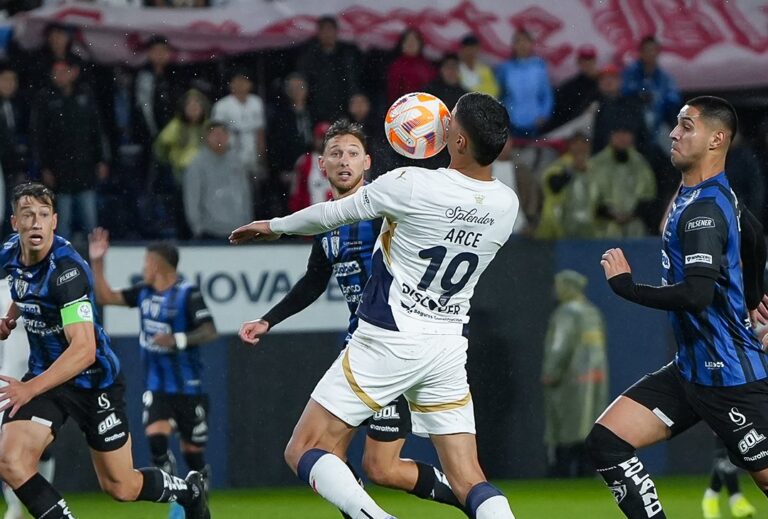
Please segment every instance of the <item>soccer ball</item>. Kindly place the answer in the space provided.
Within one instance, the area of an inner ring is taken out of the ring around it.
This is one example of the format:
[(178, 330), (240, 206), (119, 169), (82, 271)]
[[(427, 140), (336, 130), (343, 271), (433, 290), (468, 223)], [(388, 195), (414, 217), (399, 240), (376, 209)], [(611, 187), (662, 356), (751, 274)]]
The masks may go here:
[(385, 133), (388, 141), (395, 151), (404, 156), (415, 159), (424, 159), (434, 156), (442, 150), (447, 142), (447, 131), (451, 116), (449, 110), (441, 100), (433, 95), (426, 93), (417, 92), (404, 95), (392, 104), (385, 117)]

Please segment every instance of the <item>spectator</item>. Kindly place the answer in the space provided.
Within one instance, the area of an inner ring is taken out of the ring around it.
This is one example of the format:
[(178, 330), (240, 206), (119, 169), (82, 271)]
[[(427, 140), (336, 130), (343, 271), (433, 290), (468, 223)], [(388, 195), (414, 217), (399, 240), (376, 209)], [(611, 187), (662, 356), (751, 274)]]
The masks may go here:
[(105, 181), (109, 175), (107, 139), (102, 127), (93, 93), (87, 85), (77, 82), (80, 70), (78, 62), (58, 61), (53, 64), (51, 71), (52, 86), (41, 90), (35, 99), (32, 110), (32, 151), (34, 159), (41, 169), (42, 181), (48, 187), (56, 191), (58, 219), (57, 233), (68, 239), (73, 239), (73, 218), (77, 218), (81, 225), (81, 229), (86, 235), (98, 225), (96, 191), (96, 183)]
[(556, 128), (579, 116), (598, 98), (598, 74), (596, 49), (590, 45), (585, 45), (578, 48), (577, 59), (578, 72), (572, 77), (555, 89), (555, 111), (548, 125), (549, 128)]
[(467, 92), (460, 84), (459, 59), (455, 54), (446, 54), (440, 62), (438, 76), (427, 84), (424, 88), (425, 91), (434, 95), (439, 98), (445, 103), (449, 110), (453, 110), (459, 98)]
[(600, 70), (598, 84), (597, 110), (594, 118), (592, 139), (593, 153), (601, 152), (609, 142), (611, 131), (619, 124), (630, 125), (633, 133), (636, 137), (636, 145), (640, 150), (647, 140), (647, 129), (644, 119), (643, 104), (638, 96), (631, 96), (622, 94), (620, 69), (614, 65), (607, 65)]
[(197, 154), (203, 142), (210, 110), (207, 98), (197, 90), (192, 89), (187, 92), (182, 99), (178, 113), (162, 130), (155, 141), (154, 148), (157, 158), (162, 162), (170, 164), (177, 184), (181, 185), (183, 174), (188, 166)]
[(22, 73), (22, 90), (35, 93), (50, 84), (50, 72), (54, 62), (67, 61), (82, 65), (80, 58), (72, 51), (74, 29), (60, 22), (53, 22), (46, 26), (44, 33), (45, 43), (42, 48), (25, 57), (20, 69)]
[(242, 68), (233, 72), (229, 84), (230, 94), (214, 104), (212, 111), (212, 120), (225, 122), (229, 131), (230, 146), (239, 158), (242, 170), (251, 178), (254, 191), (254, 199), (260, 200), (261, 184), (266, 178), (266, 168), (265, 111), (263, 101), (259, 96), (252, 94), (253, 83), (248, 72)]
[(176, 105), (177, 89), (173, 79), (176, 72), (170, 69), (171, 50), (166, 39), (160, 36), (153, 36), (147, 43), (147, 63), (143, 69), (138, 72), (135, 83), (135, 100), (141, 114), (149, 142), (152, 142), (173, 117)]
[(543, 204), (540, 224), (536, 231), (536, 237), (544, 239), (577, 238), (594, 238), (596, 234), (597, 191), (589, 160), (591, 152), (590, 142), (584, 134), (576, 133), (569, 139), (567, 152), (544, 171), (542, 178)]
[(313, 129), (313, 149), (298, 159), (292, 176), (290, 194), (287, 207), (290, 212), (295, 212), (314, 204), (331, 200), (332, 196), (329, 185), (326, 172), (320, 168), (319, 159), (322, 153), (325, 134), (330, 126), (329, 122), (318, 122)]
[(459, 68), (461, 85), (465, 90), (470, 91), (485, 93), (494, 97), (498, 97), (499, 93), (499, 86), (491, 68), (478, 60), (478, 55), (480, 51), (480, 43), (477, 37), (473, 34), (469, 34), (462, 39), (459, 51), (459, 57), (460, 63)]
[(361, 62), (359, 50), (355, 45), (338, 41), (338, 25), (335, 17), (325, 16), (318, 19), (316, 39), (311, 40), (297, 62), (297, 71), (306, 78), (309, 88), (309, 101), (316, 119), (333, 121), (343, 114), (350, 96), (359, 88), (359, 73)]
[(509, 114), (512, 135), (516, 137), (534, 137), (538, 135), (551, 116), (553, 109), (553, 95), (545, 61), (539, 57), (533, 55), (533, 38), (526, 30), (517, 30), (513, 40), (513, 55), (511, 59), (501, 64), (497, 69), (496, 74), (501, 90), (501, 99)]
[(16, 71), (7, 64), (1, 64), (0, 69), (0, 163), (7, 191), (25, 178), (26, 174), (27, 144), (27, 123), (24, 111), (17, 97), (18, 91), (18, 77)]
[(726, 158), (725, 171), (730, 185), (736, 195), (740, 205), (746, 207), (761, 222), (764, 216), (765, 190), (765, 183), (764, 170), (754, 148), (746, 141), (741, 133), (736, 133)]
[(200, 239), (225, 239), (235, 227), (253, 219), (253, 205), (251, 193), (252, 186), (247, 172), (243, 167), (236, 151), (229, 146), (230, 134), (225, 123), (218, 121), (212, 121), (206, 125), (205, 144), (190, 164), (184, 176), (183, 184), (184, 204), (187, 221), (194, 237)]
[(544, 391), (545, 431), (544, 441), (548, 448), (548, 476), (557, 478), (591, 476), (594, 472), (585, 448), (585, 440), (596, 418), (608, 403), (608, 373), (604, 320), (600, 311), (583, 294), (587, 284), (587, 278), (574, 270), (562, 270), (555, 275), (555, 294), (559, 304), (550, 319), (545, 342), (542, 376)]
[(299, 157), (312, 149), (313, 137), (313, 122), (308, 109), (307, 102), (308, 93), (306, 81), (299, 73), (292, 73), (284, 80), (284, 88), (285, 96), (277, 106), (270, 118), (268, 138), (268, 148), (271, 175), (269, 193), (272, 198), (267, 204), (270, 210), (270, 215), (276, 215), (283, 214), (286, 208), (286, 199), (285, 194), (289, 187), (293, 169)]
[(417, 29), (409, 28), (402, 33), (396, 49), (399, 54), (390, 65), (387, 74), (387, 84), (388, 102), (392, 103), (404, 94), (420, 91), (436, 76), (435, 66), (422, 55), (424, 43), (421, 33)]
[(668, 134), (672, 127), (669, 123), (675, 119), (682, 101), (680, 93), (672, 77), (659, 66), (658, 61), (660, 46), (654, 36), (648, 36), (642, 39), (639, 48), (639, 59), (624, 70), (623, 75), (623, 94), (628, 95), (635, 95), (640, 97), (644, 104), (645, 121), (652, 139), (660, 144), (662, 148), (668, 149)]
[(591, 169), (597, 189), (598, 197), (598, 236), (605, 238), (624, 238), (645, 236), (647, 232), (646, 224), (650, 219), (649, 214), (653, 207), (657, 192), (657, 188), (654, 175), (647, 161), (634, 147), (634, 136), (632, 127), (618, 122), (611, 134), (609, 145), (602, 151), (593, 157)]
[(519, 200), (518, 215), (514, 223), (513, 233), (531, 236), (537, 225), (541, 199), (540, 190), (536, 179), (530, 169), (514, 160), (514, 152), (513, 139), (508, 139), (501, 153), (492, 165), (492, 174), (498, 180), (511, 188), (517, 193)]
[(391, 150), (385, 137), (383, 124), (380, 117), (376, 117), (372, 110), (371, 103), (367, 95), (361, 92), (357, 92), (351, 96), (348, 105), (348, 109), (347, 116), (350, 121), (361, 125), (367, 138), (368, 149), (372, 159), (372, 164), (369, 178), (374, 179), (381, 174), (391, 169), (389, 160), (388, 160)]

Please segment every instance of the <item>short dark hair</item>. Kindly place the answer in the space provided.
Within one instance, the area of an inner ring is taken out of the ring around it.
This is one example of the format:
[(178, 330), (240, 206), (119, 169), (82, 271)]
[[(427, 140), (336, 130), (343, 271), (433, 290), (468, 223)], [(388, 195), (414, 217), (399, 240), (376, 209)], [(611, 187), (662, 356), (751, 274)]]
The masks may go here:
[(486, 166), (492, 163), (498, 157), (507, 141), (509, 120), (505, 107), (490, 95), (476, 92), (470, 92), (459, 98), (455, 108), (455, 116), (469, 138), (469, 145), (476, 162), (482, 166)]
[(205, 127), (206, 134), (217, 128), (222, 128), (229, 132), (230, 130), (229, 126), (226, 121), (218, 120), (209, 120)]
[(351, 135), (358, 139), (361, 143), (364, 151), (366, 154), (368, 153), (367, 138), (363, 129), (363, 126), (357, 123), (350, 122), (348, 119), (343, 118), (338, 120), (337, 120), (329, 127), (324, 136), (322, 148), (324, 152), (329, 141), (333, 138), (344, 135)]
[(154, 34), (156, 35), (149, 36), (151, 37), (146, 41), (145, 46), (146, 49), (151, 49), (149, 48), (156, 46), (154, 45), (159, 45), (170, 46), (167, 38), (161, 35)]
[(15, 186), (12, 192), (12, 205), (15, 212), (19, 202), (22, 198), (29, 197), (33, 198), (41, 202), (50, 204), (55, 212), (55, 196), (52, 190), (40, 183), (31, 182), (27, 182)]
[(458, 63), (459, 61), (458, 55), (455, 53), (446, 53), (441, 59), (439, 63), (439, 67), (441, 67), (447, 63), (448, 62), (453, 62)]
[(317, 19), (317, 25), (318, 29), (321, 25), (330, 25), (337, 29), (338, 29), (338, 21), (334, 16), (330, 15), (323, 15)]
[(733, 106), (729, 102), (722, 98), (714, 96), (698, 96), (687, 101), (685, 104), (696, 108), (699, 110), (701, 117), (711, 120), (716, 120), (722, 123), (730, 133), (730, 142), (732, 142), (738, 130), (738, 119), (737, 114)]
[(178, 248), (170, 242), (162, 241), (160, 242), (156, 242), (150, 243), (147, 247), (146, 251), (156, 254), (169, 264), (172, 268), (176, 269), (179, 261), (179, 255)]
[(645, 45), (650, 44), (654, 44), (658, 45), (659, 43), (655, 36), (653, 35), (647, 35), (641, 39), (638, 48), (642, 49)]

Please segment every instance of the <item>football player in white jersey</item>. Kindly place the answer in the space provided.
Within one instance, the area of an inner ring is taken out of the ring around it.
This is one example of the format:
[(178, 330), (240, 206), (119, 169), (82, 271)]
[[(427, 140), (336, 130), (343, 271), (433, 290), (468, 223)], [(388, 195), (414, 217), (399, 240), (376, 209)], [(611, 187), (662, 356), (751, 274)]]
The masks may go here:
[[(505, 108), (489, 95), (469, 92), (458, 101), (448, 130), (449, 168), (434, 170), (413, 167), (397, 168), (358, 190), (353, 196), (313, 206), (283, 218), (253, 222), (235, 230), (230, 237), (231, 243), (276, 239), (282, 234), (314, 235), (356, 221), (384, 217), (384, 222), (374, 253), (371, 278), (366, 285), (358, 312), (360, 323), (346, 349), (318, 383), (285, 451), (286, 461), (302, 480), (354, 519), (385, 519), (391, 517), (370, 498), (338, 455), (343, 453), (357, 426), (402, 393), (411, 407), (414, 433), (431, 437), (453, 491), (473, 518), (514, 518), (507, 499), (486, 480), (477, 460), (473, 406), (465, 369), (469, 302), (478, 279), (512, 231), (519, 204), (515, 192), (491, 176), (491, 165), (506, 143), (508, 119)], [(247, 322), (239, 331), (243, 341), (254, 343), (256, 338)]]
[[(10, 376), (20, 380), (27, 373), (29, 354), (29, 343), (23, 325), (18, 330), (4, 341), (0, 341), (0, 374)], [(21, 519), (25, 518), (22, 504), (11, 488), (6, 484), (2, 482), (2, 489), (6, 504), (6, 511), (2, 519)], [(55, 460), (47, 449), (41, 458), (38, 467), (40, 474), (49, 482), (53, 480), (55, 465)], [(6, 277), (0, 277), (0, 309), (8, 308), (12, 301), (8, 282)], [(4, 412), (0, 412), (0, 419)], [(4, 381), (0, 384), (5, 385)]]

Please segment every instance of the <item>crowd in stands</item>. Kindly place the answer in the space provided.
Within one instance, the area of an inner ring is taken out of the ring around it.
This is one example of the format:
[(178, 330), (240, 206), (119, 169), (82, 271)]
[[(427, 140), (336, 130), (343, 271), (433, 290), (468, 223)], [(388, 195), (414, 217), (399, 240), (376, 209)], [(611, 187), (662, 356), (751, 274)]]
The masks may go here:
[[(398, 96), (415, 91), (433, 92), (451, 108), (465, 91), (480, 91), (499, 98), (510, 115), (510, 140), (494, 167), (494, 175), (517, 190), (521, 203), (516, 232), (541, 239), (638, 237), (658, 233), (660, 222), (680, 179), (669, 163), (669, 134), (683, 99), (671, 76), (657, 63), (661, 45), (651, 36), (639, 43), (637, 60), (625, 67), (604, 65), (591, 45), (577, 49), (577, 74), (558, 85), (552, 85), (546, 61), (536, 55), (534, 36), (522, 28), (514, 34), (510, 59), (491, 67), (482, 61), (478, 37), (470, 34), (456, 42), (455, 53), (446, 54), (436, 63), (424, 57), (422, 35), (414, 28), (406, 29), (392, 52), (361, 51), (354, 43), (339, 41), (337, 21), (331, 16), (318, 19), (316, 37), (286, 52), (254, 58), (243, 56), (184, 66), (173, 61), (174, 50), (161, 34), (144, 42), (145, 65), (137, 70), (125, 66), (107, 67), (90, 62), (77, 47), (76, 29), (57, 23), (47, 26), (43, 48), (30, 52), (11, 47), (7, 61), (0, 64), (0, 162), (6, 195), (19, 181), (40, 180), (58, 193), (59, 233), (71, 239), (81, 239), (98, 224), (109, 228), (115, 239), (224, 239), (230, 230), (254, 218), (285, 214), (329, 198), (328, 186), (317, 161), (326, 127), (341, 116), (361, 124), (369, 137), (369, 150), (373, 158), (371, 179), (399, 165), (448, 166), (447, 152), (420, 162), (397, 156), (384, 137), (383, 112)], [(727, 174), (740, 200), (762, 220), (766, 198), (763, 167), (768, 159), (768, 118), (752, 137), (739, 136), (729, 156)], [(267, 69), (281, 71), (278, 77), (256, 77)]]

